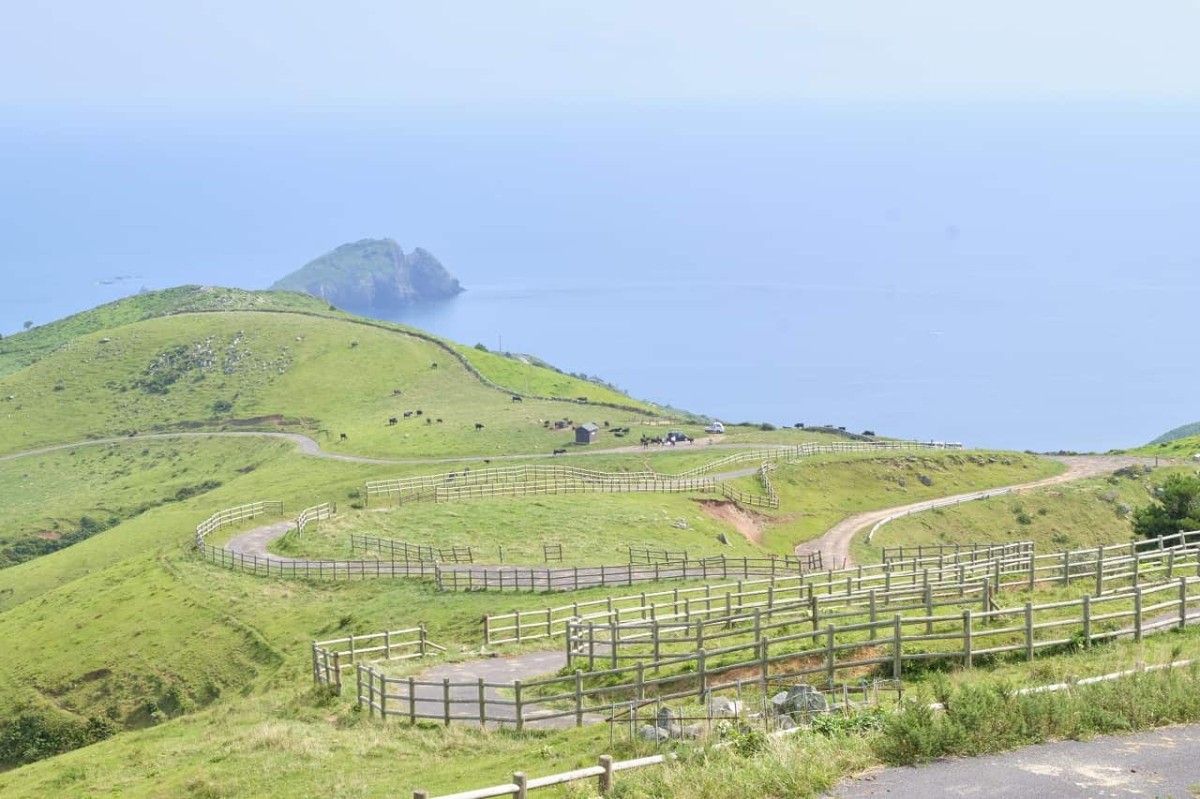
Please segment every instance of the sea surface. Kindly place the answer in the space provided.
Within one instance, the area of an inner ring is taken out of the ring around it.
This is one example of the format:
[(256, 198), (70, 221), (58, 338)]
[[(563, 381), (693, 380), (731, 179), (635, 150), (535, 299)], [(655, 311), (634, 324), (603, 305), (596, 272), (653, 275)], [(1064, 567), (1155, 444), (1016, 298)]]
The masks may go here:
[(1107, 107), (1016, 106), (977, 108), (948, 108), (678, 108), (541, 111), (498, 115), (466, 110), (363, 116), (332, 114), (146, 119), (127, 114), (0, 116), (0, 331), (6, 334), (138, 291), (194, 283), (260, 288), (343, 242), (382, 236), (431, 250), (469, 290), (454, 300), (392, 317), (466, 343), (537, 355), (567, 371), (597, 375), (634, 395), (732, 421), (845, 425), (850, 430), (1018, 449), (1100, 450), (1137, 445), (1176, 425), (1200, 419), (1200, 333), (1200, 109), (1173, 106)]

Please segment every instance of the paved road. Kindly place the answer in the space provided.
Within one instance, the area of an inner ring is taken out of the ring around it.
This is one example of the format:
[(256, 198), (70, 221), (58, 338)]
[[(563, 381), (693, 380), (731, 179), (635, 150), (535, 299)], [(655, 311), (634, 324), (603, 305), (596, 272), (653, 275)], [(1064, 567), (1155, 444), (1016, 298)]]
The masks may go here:
[[(522, 454), (465, 456), (430, 458), (380, 458), (324, 451), (317, 441), (307, 436), (295, 433), (260, 431), (212, 431), (208, 432), (184, 432), (153, 434), (87, 440), (65, 444), (54, 445), (0, 456), (0, 462), (82, 447), (136, 441), (187, 438), (242, 437), (272, 438), (290, 441), (304, 454), (326, 459), (357, 463), (413, 465), (488, 461), (563, 457), (544, 452)], [(572, 451), (568, 456), (589, 456), (667, 451), (688, 451), (688, 447), (662, 448), (648, 449), (637, 444), (618, 447)], [(703, 449), (760, 449), (783, 448), (791, 445), (776, 445), (761, 443), (724, 443), (716, 438), (697, 439), (696, 443), (704, 443)]]
[[(417, 680), (435, 682), (448, 679), (453, 683), (473, 683), (481, 679), (488, 683), (510, 685), (516, 680), (526, 681), (554, 674), (566, 665), (565, 653), (561, 650), (534, 653), (504, 658), (494, 658), (436, 666), (416, 675)], [(480, 703), (478, 685), (460, 685), (449, 688), (452, 720), (478, 724)], [(485, 712), (491, 726), (506, 726), (515, 724), (515, 705), (512, 694), (505, 695), (497, 688), (487, 686), (484, 690)], [(545, 718), (561, 712), (535, 703), (524, 704), (522, 714), (526, 725), (541, 728), (563, 728), (575, 726), (576, 719), (574, 715)], [(415, 709), (418, 714), (444, 719), (446, 690), (438, 685), (417, 685)], [(604, 717), (584, 713), (584, 724), (603, 722)], [(401, 701), (401, 709), (407, 710), (406, 702)]]
[(1008, 487), (1000, 487), (884, 509), (854, 514), (836, 525), (819, 538), (796, 546), (795, 551), (799, 557), (820, 550), (825, 567), (837, 569), (851, 565), (850, 544), (855, 535), (892, 515), (926, 510), (951, 500), (966, 501), (986, 498), (1001, 490), (1020, 491), (1103, 475), (1125, 466), (1153, 463), (1155, 458), (1128, 456), (1090, 455), (1086, 456), (1057, 456), (1053, 458), (1067, 465), (1066, 471), (1053, 477)]
[(974, 799), (1091, 799), (1095, 797), (1170, 797), (1186, 799), (1200, 795), (1200, 724), (1165, 728), (1129, 736), (1099, 738), (1089, 742), (1065, 741), (1029, 747), (1003, 754), (974, 758), (937, 761), (926, 766), (878, 770), (842, 783), (826, 796), (838, 799), (931, 799), (935, 797), (970, 797)]

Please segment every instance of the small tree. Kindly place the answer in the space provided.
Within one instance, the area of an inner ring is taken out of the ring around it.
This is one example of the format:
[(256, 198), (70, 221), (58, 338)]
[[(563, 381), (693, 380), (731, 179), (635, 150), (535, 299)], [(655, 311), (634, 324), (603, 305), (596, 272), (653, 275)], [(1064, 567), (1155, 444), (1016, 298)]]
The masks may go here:
[(1200, 477), (1176, 474), (1168, 477), (1162, 485), (1155, 490), (1155, 503), (1137, 509), (1133, 514), (1133, 527), (1137, 534), (1150, 539), (1157, 538), (1181, 532), (1200, 530)]
[(31, 329), (34, 325), (33, 321), (28, 320), (24, 322), (23, 326), (25, 330), (27, 330)]

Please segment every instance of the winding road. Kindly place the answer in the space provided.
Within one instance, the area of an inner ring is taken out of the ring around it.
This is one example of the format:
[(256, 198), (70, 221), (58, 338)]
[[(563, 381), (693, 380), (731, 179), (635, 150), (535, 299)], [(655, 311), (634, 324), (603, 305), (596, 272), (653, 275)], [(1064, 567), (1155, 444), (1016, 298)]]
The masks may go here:
[(800, 556), (819, 551), (827, 568), (839, 569), (852, 565), (850, 546), (853, 539), (859, 532), (892, 516), (923, 511), (950, 502), (963, 502), (986, 499), (1000, 491), (1016, 492), (1104, 475), (1126, 466), (1154, 463), (1154, 458), (1119, 455), (1084, 455), (1080, 456), (1056, 456), (1052, 458), (1065, 464), (1068, 468), (1059, 475), (1039, 480), (1006, 487), (998, 487), (889, 508), (857, 513), (841, 521), (820, 537), (796, 546), (794, 551)]

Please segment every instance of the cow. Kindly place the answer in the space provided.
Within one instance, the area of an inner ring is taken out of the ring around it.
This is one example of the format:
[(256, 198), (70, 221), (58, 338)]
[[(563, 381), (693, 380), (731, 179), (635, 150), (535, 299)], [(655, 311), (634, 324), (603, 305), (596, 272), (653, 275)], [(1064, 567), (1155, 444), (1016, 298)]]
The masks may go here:
[(437, 362), (432, 362), (430, 368), (434, 370), (438, 369), (439, 367)]
[(475, 431), (480, 431), (484, 429), (484, 425), (480, 423), (475, 423), (474, 426)]
[(407, 419), (412, 417), (413, 413), (412, 411), (404, 411), (403, 413), (403, 417)]
[(423, 414), (423, 410), (419, 409), (415, 411), (415, 415), (418, 416), (422, 416)]
[(348, 439), (347, 434), (344, 433), (340, 433), (340, 437), (339, 440), (342, 441), (347, 441)]
[(554, 456), (567, 454), (566, 453), (566, 449), (554, 449), (552, 453)]
[(391, 426), (395, 426), (398, 422), (398, 418), (396, 417), (390, 417), (388, 420), (388, 424)]
[(443, 423), (443, 419), (441, 418), (437, 418), (436, 421), (439, 424)]
[(426, 416), (425, 420), (427, 425), (432, 424), (433, 422), (432, 418)]
[(514, 395), (510, 398), (512, 402), (523, 402), (523, 398), (519, 395)]

